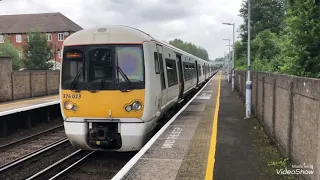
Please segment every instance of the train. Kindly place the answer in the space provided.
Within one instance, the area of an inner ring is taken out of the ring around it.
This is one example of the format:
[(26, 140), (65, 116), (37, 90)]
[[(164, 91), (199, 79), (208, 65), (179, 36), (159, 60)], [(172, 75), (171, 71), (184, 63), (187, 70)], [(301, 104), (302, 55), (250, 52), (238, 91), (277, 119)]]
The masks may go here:
[(84, 29), (74, 33), (64, 40), (62, 48), (62, 64), (61, 62), (59, 92), (61, 112), (63, 119), (65, 133), (72, 146), (79, 149), (98, 151), (116, 151), (123, 152), (140, 150), (152, 135), (156, 127), (168, 110), (177, 106), (187, 99), (189, 94), (197, 89), (211, 78), (216, 70), (215, 66), (208, 61), (199, 58), (173, 46), (166, 42), (157, 39), (142, 30), (133, 27), (122, 25), (110, 25), (104, 27)]

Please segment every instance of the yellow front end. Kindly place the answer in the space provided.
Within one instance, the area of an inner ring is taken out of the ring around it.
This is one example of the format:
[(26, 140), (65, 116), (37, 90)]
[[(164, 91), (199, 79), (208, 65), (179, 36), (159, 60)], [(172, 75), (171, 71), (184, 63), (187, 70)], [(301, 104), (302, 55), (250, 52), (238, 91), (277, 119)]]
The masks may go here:
[(140, 150), (148, 137), (152, 124), (151, 122), (144, 122), (140, 119), (143, 115), (145, 90), (133, 90), (125, 93), (118, 90), (107, 90), (94, 93), (83, 90), (79, 92), (74, 92), (70, 90), (61, 90), (61, 104), (64, 120), (65, 133), (72, 144), (75, 148), (90, 150), (102, 150), (131, 151)]
[[(110, 118), (110, 117), (115, 119), (120, 118), (136, 118), (140, 119), (143, 114), (143, 109), (145, 90), (134, 90), (133, 91), (124, 93), (118, 90), (111, 90), (99, 91), (95, 93), (90, 92), (85, 90), (78, 92), (74, 92), (70, 90), (61, 90), (60, 96), (63, 107), (63, 112), (66, 119), (70, 117), (79, 117), (102, 118)], [(141, 108), (137, 110), (131, 109), (126, 106), (132, 106), (134, 102), (140, 102)]]

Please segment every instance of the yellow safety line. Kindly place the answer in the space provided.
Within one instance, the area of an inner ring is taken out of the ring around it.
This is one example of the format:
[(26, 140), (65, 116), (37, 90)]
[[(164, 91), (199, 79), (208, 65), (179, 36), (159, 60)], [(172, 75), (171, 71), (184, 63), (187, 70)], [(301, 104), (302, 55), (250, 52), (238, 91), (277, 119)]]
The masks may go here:
[(20, 102), (11, 102), (9, 101), (8, 103), (0, 104), (0, 108), (5, 107), (11, 106), (15, 106), (20, 104), (24, 104), (37, 101), (42, 100), (49, 100), (59, 98), (59, 95), (49, 95), (51, 96), (40, 97), (36, 97), (31, 99), (19, 101)]
[(214, 115), (212, 131), (211, 139), (210, 143), (210, 147), (208, 157), (206, 173), (205, 180), (213, 180), (213, 176), (215, 160), (216, 144), (217, 132), (218, 116), (220, 101), (220, 97), (221, 79), (221, 72), (220, 70), (218, 86), (218, 90), (216, 102), (216, 106)]

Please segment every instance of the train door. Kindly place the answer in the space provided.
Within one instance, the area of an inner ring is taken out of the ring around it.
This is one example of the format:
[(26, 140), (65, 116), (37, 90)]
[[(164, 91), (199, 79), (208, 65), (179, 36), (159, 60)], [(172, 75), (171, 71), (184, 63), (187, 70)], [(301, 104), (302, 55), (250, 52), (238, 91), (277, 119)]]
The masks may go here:
[(161, 101), (161, 107), (165, 105), (167, 103), (168, 89), (166, 87), (165, 76), (164, 71), (164, 67), (165, 67), (167, 66), (164, 66), (163, 57), (163, 51), (162, 46), (157, 44), (157, 49), (158, 55), (160, 66), (160, 73), (161, 89), (162, 98)]
[(203, 77), (202, 79), (202, 69), (200, 64), (198, 64), (198, 65), (197, 69), (198, 67), (199, 80), (200, 81), (202, 81)]
[(179, 82), (179, 98), (182, 98), (184, 90), (184, 84), (183, 75), (182, 62), (181, 55), (176, 55), (176, 59), (178, 64), (178, 69), (177, 67), (178, 72)]
[(197, 81), (196, 79), (197, 83), (196, 81), (196, 86), (198, 86), (199, 80), (199, 74), (198, 69), (198, 65), (197, 61), (195, 61), (195, 65), (196, 75)]
[(205, 78), (206, 79), (207, 79), (206, 72), (206, 64), (204, 62), (203, 67)]
[(208, 65), (205, 66), (206, 70), (206, 76), (208, 79), (209, 76)]

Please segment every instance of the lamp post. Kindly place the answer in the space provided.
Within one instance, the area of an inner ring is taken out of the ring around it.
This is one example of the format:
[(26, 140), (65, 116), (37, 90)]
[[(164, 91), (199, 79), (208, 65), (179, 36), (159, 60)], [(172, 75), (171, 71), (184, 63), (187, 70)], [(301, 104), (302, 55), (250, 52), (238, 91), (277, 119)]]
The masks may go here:
[(233, 44), (232, 48), (233, 46), (232, 55), (232, 91), (234, 91), (234, 85), (235, 71), (234, 72), (235, 68), (235, 53), (234, 55), (235, 49), (235, 24), (233, 23), (223, 23), (221, 24), (228, 25), (232, 25), (233, 27)]
[(252, 83), (250, 75), (250, 61), (251, 57), (250, 50), (251, 32), (251, 24), (250, 26), (251, 20), (251, 4), (250, 0), (247, 0), (248, 6), (248, 69), (247, 73), (246, 90), (246, 118), (250, 118), (251, 116), (251, 99)]
[[(58, 48), (56, 52), (58, 54), (60, 54), (60, 49)], [(55, 62), (55, 70), (57, 66), (56, 65), (56, 59)]]
[(228, 74), (227, 79), (229, 83), (230, 81), (230, 69), (229, 71), (230, 63), (230, 58), (231, 60), (230, 55), (230, 39), (222, 39), (224, 40), (228, 40), (229, 42), (229, 46), (228, 44), (229, 48), (229, 52), (228, 57), (229, 58), (228, 61), (228, 69), (227, 70)]
[(55, 44), (55, 52), (54, 50), (55, 59), (54, 68), (52, 69), (56, 70), (56, 58), (58, 57), (56, 57), (59, 52), (60, 54), (60, 49), (59, 48), (57, 49)]

